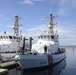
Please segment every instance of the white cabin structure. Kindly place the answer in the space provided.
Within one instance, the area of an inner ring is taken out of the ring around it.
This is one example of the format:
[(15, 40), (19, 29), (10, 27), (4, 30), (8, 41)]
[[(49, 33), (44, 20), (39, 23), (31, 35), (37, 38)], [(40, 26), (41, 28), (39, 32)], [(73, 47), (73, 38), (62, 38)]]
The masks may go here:
[(20, 36), (11, 35), (6, 33), (5, 33), (1, 35), (0, 36), (0, 52), (2, 53), (6, 52), (5, 53), (9, 52), (10, 54), (10, 52), (13, 53), (14, 51), (14, 53), (19, 50), (19, 46), (22, 47), (23, 45), (22, 37)]
[(50, 31), (46, 34), (46, 33), (39, 36), (38, 35), (38, 39), (37, 43), (32, 45), (32, 53), (34, 51), (40, 53), (45, 53), (44, 47), (47, 46), (47, 53), (49, 53), (49, 52), (53, 54), (54, 53), (60, 52), (58, 51), (59, 47), (59, 37), (56, 33), (55, 34), (53, 30), (54, 26), (53, 22), (53, 18), (55, 18), (55, 16), (52, 16), (52, 12), (49, 17), (50, 17), (50, 25), (49, 23), (48, 27)]
[(59, 45), (58, 36), (59, 35), (42, 35), (37, 37), (40, 39), (36, 42), (38, 43), (32, 45), (32, 51), (35, 51), (39, 53), (45, 53), (44, 47), (47, 46), (47, 53), (52, 52), (50, 53), (54, 53), (58, 52)]

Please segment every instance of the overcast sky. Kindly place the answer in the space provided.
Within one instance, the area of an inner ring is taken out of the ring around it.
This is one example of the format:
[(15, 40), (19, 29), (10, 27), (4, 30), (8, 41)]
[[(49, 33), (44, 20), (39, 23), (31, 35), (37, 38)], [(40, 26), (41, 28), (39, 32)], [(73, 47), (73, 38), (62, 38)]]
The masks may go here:
[[(20, 29), (25, 36), (30, 36), (35, 37), (35, 42), (37, 37), (37, 36), (42, 33), (44, 33), (44, 31), (47, 31), (47, 24), (49, 24), (49, 19), (44, 17), (50, 16), (49, 15), (49, 14), (51, 11), (53, 15), (59, 15), (55, 18), (54, 23), (55, 24), (57, 23), (58, 34), (60, 35), (59, 41), (60, 43), (60, 45), (76, 45), (76, 0), (0, 0), (0, 33), (4, 32), (2, 31), (6, 31), (12, 33), (13, 33), (13, 29), (12, 29), (14, 22), (14, 16), (17, 15), (22, 19), (19, 20), (19, 24), (22, 24), (22, 27)], [(43, 19), (44, 18), (46, 19)]]

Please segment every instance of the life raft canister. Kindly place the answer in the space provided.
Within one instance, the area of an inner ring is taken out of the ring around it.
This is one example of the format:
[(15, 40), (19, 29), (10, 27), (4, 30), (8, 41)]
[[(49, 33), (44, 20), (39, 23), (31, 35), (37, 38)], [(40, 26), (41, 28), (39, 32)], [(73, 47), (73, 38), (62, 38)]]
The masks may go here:
[(52, 56), (51, 55), (47, 55), (48, 59), (48, 64), (51, 65), (52, 63)]

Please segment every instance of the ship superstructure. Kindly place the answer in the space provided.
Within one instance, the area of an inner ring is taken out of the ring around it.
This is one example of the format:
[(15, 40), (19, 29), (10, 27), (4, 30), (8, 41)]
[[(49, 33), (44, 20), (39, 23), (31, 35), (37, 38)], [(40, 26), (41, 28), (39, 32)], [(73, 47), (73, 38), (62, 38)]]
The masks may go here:
[[(42, 35), (38, 36), (38, 40), (39, 39), (37, 43), (32, 46), (32, 52), (33, 50), (39, 53), (45, 53), (44, 48), (46, 45), (47, 47), (47, 52), (51, 51), (49, 52), (54, 53), (58, 52), (59, 44), (59, 35), (55, 33), (54, 34), (54, 29), (53, 18), (54, 18), (56, 17), (51, 14), (53, 13), (50, 13), (49, 19), (50, 17), (50, 22), (48, 26), (49, 30), (49, 32), (48, 33), (40, 34)], [(37, 48), (36, 49), (36, 47), (37, 47)]]
[(23, 35), (19, 34), (19, 26), (20, 26), (18, 22), (19, 19), (18, 16), (19, 15), (15, 16), (15, 21), (13, 29), (14, 29), (14, 34), (10, 34), (4, 31), (4, 33), (2, 34), (0, 34), (0, 52), (4, 59), (2, 60), (8, 60), (14, 56), (16, 55), (16, 53), (20, 48), (21, 47), (23, 46), (22, 36)]

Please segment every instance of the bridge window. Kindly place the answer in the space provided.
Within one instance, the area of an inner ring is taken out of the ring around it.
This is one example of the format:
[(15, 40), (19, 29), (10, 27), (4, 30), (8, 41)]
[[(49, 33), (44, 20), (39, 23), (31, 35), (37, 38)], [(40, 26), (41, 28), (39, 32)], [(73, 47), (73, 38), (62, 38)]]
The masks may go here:
[(1, 39), (3, 39), (3, 36), (1, 36)]
[(17, 37), (14, 38), (17, 39)]
[(9, 36), (10, 39), (12, 39), (12, 36)]
[(40, 37), (43, 39), (43, 36)]
[(14, 39), (17, 37), (13, 36)]
[(44, 35), (44, 38), (46, 38), (46, 35)]
[(54, 39), (54, 36), (51, 36), (52, 39)]

